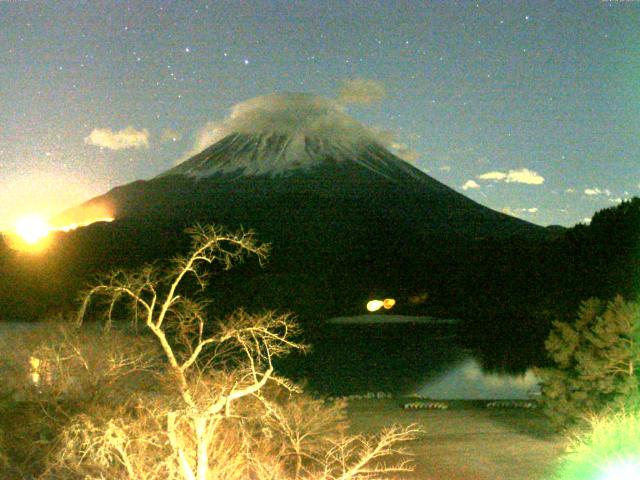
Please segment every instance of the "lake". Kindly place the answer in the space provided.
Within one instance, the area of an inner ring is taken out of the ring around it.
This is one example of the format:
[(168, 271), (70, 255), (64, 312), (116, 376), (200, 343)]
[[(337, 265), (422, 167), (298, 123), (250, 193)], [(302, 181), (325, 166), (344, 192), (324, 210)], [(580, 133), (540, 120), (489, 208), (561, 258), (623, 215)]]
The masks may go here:
[[(495, 357), (500, 345), (496, 342), (486, 345), (487, 352), (482, 351), (483, 345), (475, 345), (462, 333), (465, 327), (455, 320), (383, 315), (369, 315), (356, 317), (343, 317), (329, 320), (318, 331), (311, 335), (312, 352), (305, 357), (281, 363), (285, 374), (294, 377), (306, 377), (311, 389), (325, 394), (338, 395), (360, 394), (370, 392), (385, 392), (401, 395), (419, 394), (435, 398), (470, 399), (528, 398), (529, 392), (537, 390), (537, 380), (531, 370), (511, 371), (486, 371), (479, 359), (489, 355)], [(511, 355), (505, 351), (505, 359)]]

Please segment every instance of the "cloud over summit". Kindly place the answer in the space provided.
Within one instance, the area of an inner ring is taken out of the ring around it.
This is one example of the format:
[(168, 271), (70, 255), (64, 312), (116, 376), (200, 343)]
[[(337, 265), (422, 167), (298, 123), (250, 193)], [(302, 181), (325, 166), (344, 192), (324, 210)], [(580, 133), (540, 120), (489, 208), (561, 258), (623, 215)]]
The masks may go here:
[(268, 135), (272, 134), (285, 135), (295, 138), (306, 137), (315, 137), (347, 147), (351, 147), (364, 143), (376, 143), (392, 149), (402, 158), (411, 161), (416, 159), (418, 155), (405, 145), (395, 141), (391, 133), (382, 129), (365, 126), (348, 115), (343, 104), (338, 101), (311, 94), (299, 93), (282, 93), (257, 97), (237, 104), (232, 107), (229, 116), (221, 121), (208, 122), (197, 132), (193, 148), (183, 156), (182, 161), (200, 152), (212, 144), (233, 133), (252, 135)]

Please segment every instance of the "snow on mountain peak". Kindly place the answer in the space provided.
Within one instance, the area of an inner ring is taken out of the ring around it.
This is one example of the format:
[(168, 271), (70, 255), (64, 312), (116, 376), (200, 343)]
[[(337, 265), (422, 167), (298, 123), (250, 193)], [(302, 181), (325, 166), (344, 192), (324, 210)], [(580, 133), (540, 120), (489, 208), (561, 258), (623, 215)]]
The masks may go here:
[(311, 168), (327, 158), (338, 162), (359, 156), (370, 145), (381, 146), (374, 131), (364, 126), (345, 113), (343, 106), (332, 100), (309, 94), (297, 93), (286, 93), (257, 97), (234, 106), (229, 117), (222, 122), (209, 124), (201, 132), (192, 157), (164, 174), (179, 174), (197, 177), (205, 177), (217, 174), (241, 173), (245, 175), (284, 174), (290, 169)]

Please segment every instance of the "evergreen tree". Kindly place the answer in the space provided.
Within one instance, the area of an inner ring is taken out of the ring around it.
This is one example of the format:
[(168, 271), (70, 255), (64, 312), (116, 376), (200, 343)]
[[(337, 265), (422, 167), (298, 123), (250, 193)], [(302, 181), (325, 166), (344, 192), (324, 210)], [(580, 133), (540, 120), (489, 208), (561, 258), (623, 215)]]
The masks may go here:
[(607, 303), (597, 299), (589, 299), (581, 304), (577, 318), (573, 323), (556, 321), (545, 344), (546, 349), (555, 366), (538, 371), (542, 381), (542, 399), (545, 412), (556, 426), (565, 426), (580, 420), (591, 414), (601, 413), (606, 409), (627, 404), (635, 399), (638, 389), (638, 369), (640, 365), (640, 344), (638, 336), (640, 325), (640, 304), (627, 302), (619, 295), (613, 300)]

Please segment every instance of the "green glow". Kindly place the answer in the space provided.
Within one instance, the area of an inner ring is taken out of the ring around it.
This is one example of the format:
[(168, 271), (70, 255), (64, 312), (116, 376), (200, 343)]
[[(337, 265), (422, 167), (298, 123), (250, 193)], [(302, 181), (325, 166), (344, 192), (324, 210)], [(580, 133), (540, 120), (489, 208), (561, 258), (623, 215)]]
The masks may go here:
[(600, 477), (600, 480), (636, 480), (640, 479), (640, 461), (636, 460), (622, 460), (624, 461), (614, 462), (605, 469), (604, 475)]
[(566, 456), (562, 459), (554, 479), (563, 480), (640, 480), (640, 410), (634, 410), (633, 413), (625, 412), (595, 417), (591, 420), (591, 428), (588, 432), (580, 434), (575, 438)]

